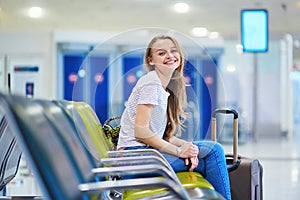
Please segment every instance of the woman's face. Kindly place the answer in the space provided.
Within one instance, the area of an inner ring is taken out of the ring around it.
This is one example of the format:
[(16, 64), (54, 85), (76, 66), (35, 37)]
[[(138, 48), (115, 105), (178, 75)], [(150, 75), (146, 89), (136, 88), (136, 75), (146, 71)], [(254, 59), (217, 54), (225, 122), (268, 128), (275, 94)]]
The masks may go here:
[(162, 39), (157, 41), (152, 45), (151, 50), (151, 56), (149, 60), (149, 64), (151, 65), (155, 65), (155, 68), (167, 70), (165, 69), (170, 69), (173, 71), (179, 67), (181, 59), (180, 54), (177, 48), (173, 42), (169, 39)]

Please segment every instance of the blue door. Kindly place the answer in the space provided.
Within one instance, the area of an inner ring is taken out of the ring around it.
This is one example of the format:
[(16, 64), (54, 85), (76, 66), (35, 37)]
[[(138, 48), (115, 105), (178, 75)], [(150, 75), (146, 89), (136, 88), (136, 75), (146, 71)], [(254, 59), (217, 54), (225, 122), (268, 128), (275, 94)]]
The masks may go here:
[(76, 53), (71, 54), (65, 53), (63, 56), (63, 68), (64, 76), (63, 83), (64, 83), (63, 94), (64, 99), (68, 100), (79, 101), (83, 101), (88, 103), (92, 106), (101, 122), (103, 123), (108, 117), (108, 106), (109, 108), (108, 95), (108, 56), (95, 55), (86, 57), (86, 54), (82, 53)]
[(200, 60), (200, 68), (202, 76), (200, 82), (201, 82), (200, 87), (201, 85), (200, 91), (201, 107), (200, 111), (201, 119), (201, 139), (211, 139), (210, 123), (211, 119), (211, 115), (214, 109), (216, 109), (217, 103), (217, 59), (205, 58)]
[(108, 91), (108, 78), (109, 76), (108, 57), (104, 56), (93, 56), (89, 58), (90, 68), (90, 72), (89, 74), (90, 78), (88, 78), (89, 84), (89, 91), (90, 89), (89, 100), (90, 104), (93, 105), (97, 115), (103, 124), (105, 120), (109, 118), (108, 115), (109, 104)]
[(63, 81), (64, 85), (63, 92), (63, 98), (70, 101), (72, 100), (75, 101), (83, 101), (84, 99), (84, 93), (83, 87), (84, 83), (83, 79), (79, 77), (78, 72), (82, 64), (84, 58), (84, 54), (67, 54), (63, 55)]

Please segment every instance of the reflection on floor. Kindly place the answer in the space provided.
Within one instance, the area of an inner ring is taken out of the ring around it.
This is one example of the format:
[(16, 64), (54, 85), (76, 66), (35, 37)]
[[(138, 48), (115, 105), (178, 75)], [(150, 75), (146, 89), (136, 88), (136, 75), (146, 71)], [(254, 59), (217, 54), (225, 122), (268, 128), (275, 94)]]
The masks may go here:
[(35, 178), (33, 173), (29, 168), (25, 157), (23, 153), (20, 163), (17, 175), (16, 176), (11, 182), (7, 184), (6, 189), (6, 195), (9, 196), (41, 196), (42, 194), (37, 182), (36, 178)]
[[(239, 154), (252, 158), (256, 158), (259, 159), (264, 168), (263, 175), (263, 192), (264, 200), (280, 200), (284, 199), (289, 200), (295, 200), (300, 198), (300, 128), (294, 130), (294, 135), (289, 137), (275, 136), (271, 138), (259, 138), (259, 142), (249, 142), (238, 146), (238, 150)], [(225, 152), (232, 152), (232, 146), (227, 144), (223, 144)]]

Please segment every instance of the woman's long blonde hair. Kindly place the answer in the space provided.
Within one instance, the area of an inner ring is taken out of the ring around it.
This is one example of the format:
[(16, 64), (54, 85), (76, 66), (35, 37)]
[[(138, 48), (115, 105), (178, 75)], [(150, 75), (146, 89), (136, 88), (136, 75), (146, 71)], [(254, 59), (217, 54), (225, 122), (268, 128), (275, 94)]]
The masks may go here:
[(168, 99), (167, 115), (168, 119), (167, 124), (163, 138), (168, 141), (174, 134), (177, 128), (177, 135), (181, 135), (181, 132), (183, 123), (183, 119), (185, 119), (185, 114), (184, 110), (186, 106), (187, 102), (186, 91), (186, 86), (184, 77), (183, 73), (185, 62), (184, 54), (179, 44), (176, 39), (170, 36), (166, 35), (160, 35), (153, 38), (149, 43), (144, 56), (144, 62), (147, 71), (153, 71), (155, 68), (155, 66), (149, 64), (149, 59), (152, 55), (152, 48), (153, 44), (159, 40), (164, 40), (168, 39), (172, 41), (180, 55), (181, 59), (178, 68), (174, 71), (171, 79), (167, 87), (167, 91), (171, 94)]

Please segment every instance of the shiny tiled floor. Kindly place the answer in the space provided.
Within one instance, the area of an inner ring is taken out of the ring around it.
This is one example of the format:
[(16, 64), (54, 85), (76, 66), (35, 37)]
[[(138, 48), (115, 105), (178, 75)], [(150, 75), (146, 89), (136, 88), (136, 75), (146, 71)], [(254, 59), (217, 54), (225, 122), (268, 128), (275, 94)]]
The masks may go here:
[[(239, 146), (238, 149), (239, 154), (252, 158), (256, 158), (259, 159), (263, 167), (263, 194), (264, 200), (293, 200), (300, 199), (300, 125), (299, 128), (295, 128), (293, 135), (289, 137), (275, 136), (271, 138), (259, 138), (259, 141), (255, 143), (253, 142), (248, 142)], [(232, 145), (223, 144), (225, 152), (232, 152)]]

